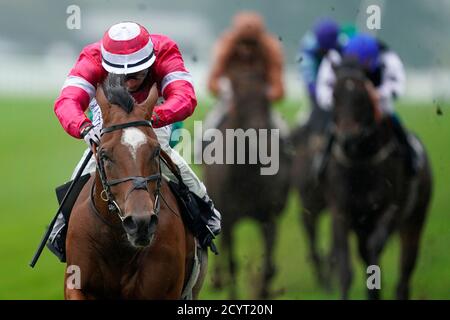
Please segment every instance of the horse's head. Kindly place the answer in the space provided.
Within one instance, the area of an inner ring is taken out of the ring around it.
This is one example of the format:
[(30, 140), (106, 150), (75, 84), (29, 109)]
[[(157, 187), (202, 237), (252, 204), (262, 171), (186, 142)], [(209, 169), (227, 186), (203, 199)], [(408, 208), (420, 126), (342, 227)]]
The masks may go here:
[[(336, 75), (337, 79), (333, 91), (334, 102), (333, 115), (337, 139), (346, 152), (350, 155), (366, 149), (367, 145), (365, 145), (374, 135), (380, 119), (380, 112), (375, 89), (371, 82), (366, 77), (364, 73), (355, 61), (351, 60), (344, 60), (343, 64), (335, 68)], [(366, 148), (361, 148), (364, 144)]]
[(102, 88), (100, 85), (96, 97), (102, 112), (103, 120), (103, 127), (101, 140), (96, 154), (98, 166), (97, 175), (98, 175), (97, 186), (102, 189), (101, 198), (108, 203), (109, 211), (117, 213), (129, 240), (133, 246), (144, 246), (149, 245), (153, 237), (158, 220), (159, 202), (159, 195), (161, 183), (160, 165), (159, 160), (160, 147), (150, 123), (152, 112), (158, 97), (158, 93), (155, 85), (150, 91), (148, 98), (142, 104), (137, 104), (123, 85), (123, 77), (116, 75), (109, 75)]

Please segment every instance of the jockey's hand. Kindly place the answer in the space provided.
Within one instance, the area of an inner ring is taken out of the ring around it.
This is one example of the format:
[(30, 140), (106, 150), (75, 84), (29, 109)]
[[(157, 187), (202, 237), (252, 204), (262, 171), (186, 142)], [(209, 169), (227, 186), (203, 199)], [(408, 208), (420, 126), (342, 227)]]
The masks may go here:
[(89, 147), (91, 148), (93, 144), (99, 145), (100, 141), (100, 129), (98, 126), (94, 126), (90, 124), (83, 127), (82, 128), (80, 133), (81, 137), (85, 140)]
[(211, 251), (216, 255), (218, 254), (218, 251), (213, 241), (213, 239), (216, 237), (211, 233), (207, 233), (207, 234), (201, 237), (200, 236), (199, 242), (200, 240), (200, 246), (205, 249), (209, 247), (210, 247)]
[(159, 122), (160, 119), (157, 113), (153, 111), (152, 116), (150, 121), (152, 125), (153, 126), (157, 126)]

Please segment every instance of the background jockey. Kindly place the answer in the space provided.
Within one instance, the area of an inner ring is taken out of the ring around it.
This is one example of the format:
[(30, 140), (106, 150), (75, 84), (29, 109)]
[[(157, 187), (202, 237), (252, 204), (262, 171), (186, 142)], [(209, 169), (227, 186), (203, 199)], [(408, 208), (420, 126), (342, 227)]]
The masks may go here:
[[(418, 160), (418, 156), (407, 135), (394, 109), (393, 100), (397, 98), (403, 94), (405, 89), (405, 74), (403, 65), (398, 55), (374, 37), (368, 34), (361, 33), (352, 38), (344, 49), (342, 56), (335, 50), (330, 51), (321, 64), (319, 71), (317, 85), (317, 100), (319, 107), (329, 111), (333, 105), (333, 87), (336, 80), (336, 76), (332, 66), (340, 65), (342, 58), (355, 58), (363, 68), (368, 78), (373, 84), (378, 94), (379, 105), (382, 116), (388, 117), (392, 124), (395, 134), (405, 153), (408, 171), (412, 175), (416, 174), (419, 165)], [(329, 142), (322, 158), (319, 162), (319, 176), (323, 169), (331, 149), (333, 138), (331, 131), (329, 131)]]
[(328, 51), (333, 49), (339, 52), (341, 51), (341, 47), (338, 41), (339, 30), (339, 26), (333, 19), (323, 18), (316, 22), (312, 31), (308, 31), (303, 37), (300, 44), (297, 60), (299, 69), (299, 73), (304, 82), (311, 102), (313, 106), (316, 104), (316, 94), (315, 92), (318, 69), (323, 58), (328, 52)]
[(343, 48), (350, 38), (354, 36), (356, 29), (354, 25), (348, 24), (341, 26), (331, 18), (322, 18), (317, 20), (312, 30), (308, 31), (301, 40), (297, 56), (298, 69), (300, 78), (303, 80), (310, 101), (311, 111), (308, 122), (311, 127), (322, 132), (329, 116), (329, 114), (320, 109), (316, 108), (317, 104), (316, 97), (316, 86), (319, 67), (323, 59), (331, 49), (341, 53)]
[[(211, 128), (217, 128), (227, 112), (227, 107), (230, 103), (232, 96), (231, 88), (228, 79), (228, 73), (234, 66), (233, 56), (241, 42), (250, 41), (255, 41), (260, 47), (263, 54), (261, 57), (251, 56), (243, 62), (239, 61), (239, 68), (244, 68), (248, 70), (256, 69), (260, 67), (261, 58), (267, 85), (266, 90), (267, 98), (272, 102), (278, 101), (284, 97), (283, 70), (283, 54), (280, 41), (266, 30), (263, 17), (257, 13), (253, 12), (241, 12), (234, 17), (232, 26), (218, 40), (215, 45), (214, 52), (213, 63), (208, 81), (208, 87), (210, 91), (214, 96), (219, 97), (219, 105), (214, 108), (208, 115), (205, 121), (204, 130)], [(278, 113), (272, 111), (271, 115), (274, 126), (280, 130), (280, 136), (286, 136), (288, 133), (288, 128)]]
[[(102, 40), (86, 46), (80, 54), (76, 63), (66, 79), (61, 92), (54, 105), (54, 110), (65, 131), (75, 138), (83, 138), (89, 146), (99, 143), (102, 124), (102, 113), (95, 99), (96, 89), (103, 81), (109, 73), (125, 74), (124, 84), (138, 104), (148, 96), (150, 89), (155, 82), (160, 96), (165, 101), (161, 104), (155, 107), (152, 118), (153, 127), (162, 148), (179, 168), (184, 182), (190, 190), (208, 204), (210, 212), (205, 214), (211, 234), (199, 235), (201, 245), (206, 248), (220, 231), (220, 214), (214, 207), (206, 192), (206, 188), (181, 156), (169, 146), (171, 124), (183, 120), (192, 114), (196, 106), (197, 102), (190, 73), (186, 69), (180, 52), (176, 43), (166, 36), (150, 34), (143, 26), (132, 22), (124, 22), (112, 26), (104, 35)], [(49, 246), (52, 251), (60, 252), (65, 240), (60, 234), (65, 222), (61, 213), (49, 240)], [(92, 158), (82, 174), (95, 172), (95, 159)], [(92, 113), (92, 121), (86, 117), (85, 111), (89, 108)], [(75, 171), (74, 176), (89, 150), (87, 149)]]

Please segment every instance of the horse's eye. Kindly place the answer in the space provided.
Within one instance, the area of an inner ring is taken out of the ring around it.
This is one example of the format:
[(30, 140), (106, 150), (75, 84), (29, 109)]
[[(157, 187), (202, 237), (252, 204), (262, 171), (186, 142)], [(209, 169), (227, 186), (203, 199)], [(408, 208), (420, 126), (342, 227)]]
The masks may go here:
[(160, 156), (160, 151), (161, 151), (160, 147), (156, 147), (158, 148), (155, 148), (154, 152), (153, 152), (150, 160), (158, 160), (159, 154)]

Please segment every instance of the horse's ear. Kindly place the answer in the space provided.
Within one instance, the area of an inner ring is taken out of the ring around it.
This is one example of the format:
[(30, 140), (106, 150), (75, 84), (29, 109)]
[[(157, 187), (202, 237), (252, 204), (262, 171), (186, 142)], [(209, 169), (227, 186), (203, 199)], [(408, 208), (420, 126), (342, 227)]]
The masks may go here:
[(147, 116), (151, 117), (154, 108), (157, 102), (159, 96), (158, 91), (156, 84), (154, 84), (151, 89), (150, 88), (149, 94), (145, 101), (140, 104), (136, 105), (140, 108), (144, 110)]
[(110, 104), (104, 92), (103, 87), (100, 83), (97, 88), (96, 95), (96, 100), (101, 109), (104, 110), (109, 107), (110, 107)]

